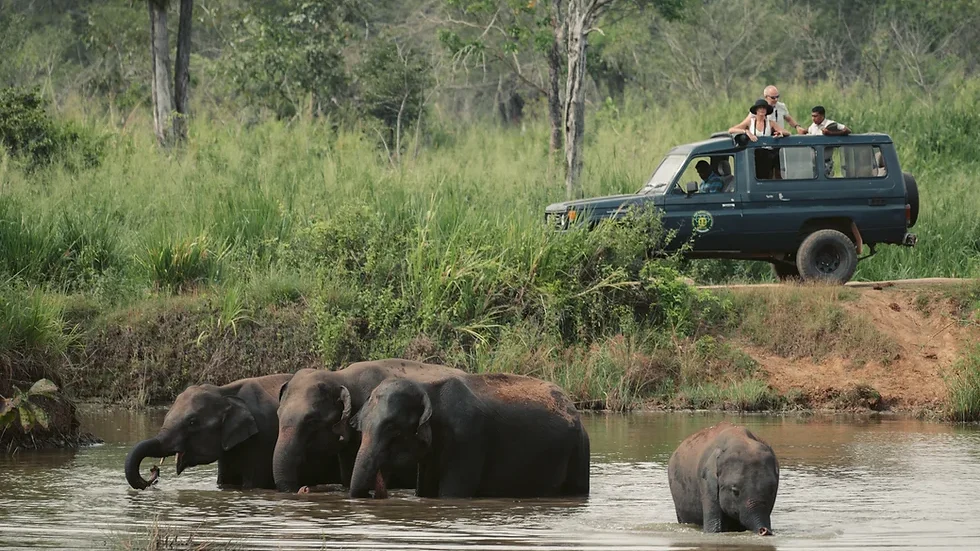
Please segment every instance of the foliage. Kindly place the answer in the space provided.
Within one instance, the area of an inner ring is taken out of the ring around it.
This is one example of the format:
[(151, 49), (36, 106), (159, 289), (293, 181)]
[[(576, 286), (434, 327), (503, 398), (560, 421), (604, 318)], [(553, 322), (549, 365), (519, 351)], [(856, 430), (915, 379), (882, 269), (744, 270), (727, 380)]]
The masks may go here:
[(341, 48), (348, 35), (344, 27), (344, 18), (350, 3), (328, 0), (259, 3), (246, 10), (236, 30), (236, 44), (228, 63), (228, 71), (237, 89), (247, 103), (268, 108), (280, 119), (289, 118), (302, 111), (307, 111), (312, 115), (325, 114), (336, 109), (345, 96), (348, 79), (342, 56)]
[(27, 289), (8, 280), (0, 280), (0, 364), (9, 362), (16, 358), (36, 352), (49, 356), (64, 353), (69, 343), (69, 336), (65, 334), (60, 308), (56, 301), (36, 289)]
[(47, 103), (38, 89), (28, 91), (15, 88), (2, 88), (0, 92), (0, 142), (13, 156), (25, 158), (28, 166), (32, 170), (58, 159), (65, 161), (72, 161), (68, 155), (73, 150), (78, 153), (82, 166), (89, 167), (99, 164), (101, 153), (101, 145), (89, 137), (83, 135), (73, 124), (56, 122), (46, 112)]
[(393, 41), (379, 40), (368, 49), (357, 71), (359, 78), (358, 82), (361, 93), (360, 101), (365, 112), (379, 121), (385, 130), (387, 147), (395, 149), (397, 156), (403, 130), (420, 123), (425, 111), (426, 96), (433, 83), (431, 66), (422, 55)]
[(18, 421), (23, 431), (29, 434), (37, 425), (46, 430), (49, 424), (48, 415), (42, 408), (31, 400), (41, 396), (54, 398), (58, 389), (54, 383), (47, 379), (40, 379), (34, 383), (26, 393), (15, 386), (13, 390), (13, 396), (9, 398), (0, 397), (0, 432)]

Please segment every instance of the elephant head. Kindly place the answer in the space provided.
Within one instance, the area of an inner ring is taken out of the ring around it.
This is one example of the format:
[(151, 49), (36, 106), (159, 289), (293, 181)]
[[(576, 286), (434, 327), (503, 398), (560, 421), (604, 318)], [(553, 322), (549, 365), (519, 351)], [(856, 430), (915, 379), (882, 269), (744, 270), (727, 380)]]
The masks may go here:
[(353, 437), (350, 422), (352, 408), (351, 395), (347, 387), (342, 384), (335, 372), (311, 369), (303, 369), (296, 373), (290, 381), (282, 386), (278, 411), (279, 433), (273, 457), (273, 471), (277, 488), (281, 491), (295, 492), (301, 487), (300, 478), (301, 465), (307, 457), (337, 454)]
[(371, 489), (375, 498), (387, 497), (387, 481), (394, 465), (417, 461), (427, 452), (432, 443), (431, 419), (433, 412), (433, 406), (428, 394), (419, 384), (406, 379), (390, 379), (377, 386), (368, 400), (354, 418), (353, 423), (361, 433), (361, 441), (354, 467), (350, 487), (350, 497), (368, 497)]
[(746, 431), (744, 437), (723, 438), (718, 447), (711, 449), (702, 469), (702, 491), (717, 502), (725, 517), (735, 520), (745, 529), (764, 535), (772, 535), (771, 512), (774, 506), (778, 488), (779, 471), (778, 462), (771, 448)]
[(139, 442), (129, 453), (125, 462), (125, 472), (127, 480), (134, 489), (145, 489), (150, 483), (140, 475), (140, 464), (145, 457), (168, 457), (176, 454), (176, 471), (178, 475), (188, 467), (211, 463), (218, 460), (223, 454), (257, 433), (258, 429), (254, 416), (243, 400), (235, 396), (225, 396), (217, 386), (205, 384), (189, 387), (178, 396), (166, 415), (161, 429), (155, 437)]

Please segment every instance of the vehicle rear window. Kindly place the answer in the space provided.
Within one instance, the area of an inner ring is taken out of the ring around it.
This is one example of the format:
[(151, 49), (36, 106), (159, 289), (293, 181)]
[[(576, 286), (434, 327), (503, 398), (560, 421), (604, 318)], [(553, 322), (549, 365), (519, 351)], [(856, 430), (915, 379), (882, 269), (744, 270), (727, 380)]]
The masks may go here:
[(816, 166), (816, 149), (808, 146), (794, 146), (789, 147), (759, 148), (755, 150), (755, 158), (756, 176), (758, 180), (788, 180), (813, 179), (817, 177)]
[(884, 157), (879, 147), (870, 145), (845, 145), (847, 146), (824, 147), (825, 165), (824, 170), (827, 178), (879, 178), (887, 175), (887, 169)]

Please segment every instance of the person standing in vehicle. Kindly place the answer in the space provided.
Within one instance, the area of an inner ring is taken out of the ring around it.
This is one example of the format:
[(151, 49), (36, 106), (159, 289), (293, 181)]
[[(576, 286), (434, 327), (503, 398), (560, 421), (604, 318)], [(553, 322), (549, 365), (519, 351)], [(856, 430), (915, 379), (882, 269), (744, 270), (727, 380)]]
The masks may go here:
[(764, 88), (763, 93), (763, 98), (772, 108), (771, 112), (766, 116), (772, 121), (777, 123), (784, 128), (795, 128), (800, 135), (805, 133), (805, 128), (796, 121), (791, 115), (788, 108), (784, 102), (779, 101), (780, 95), (778, 89), (773, 85), (769, 85)]
[(765, 99), (758, 99), (750, 108), (750, 114), (740, 123), (728, 129), (728, 134), (737, 134), (742, 133), (746, 134), (751, 141), (756, 142), (759, 136), (767, 136), (780, 137), (789, 135), (778, 122), (769, 119), (768, 115), (772, 113), (774, 109)]
[(811, 113), (812, 124), (804, 133), (810, 135), (818, 135), (841, 136), (850, 134), (851, 130), (842, 124), (826, 118), (825, 108), (819, 105), (812, 108)]

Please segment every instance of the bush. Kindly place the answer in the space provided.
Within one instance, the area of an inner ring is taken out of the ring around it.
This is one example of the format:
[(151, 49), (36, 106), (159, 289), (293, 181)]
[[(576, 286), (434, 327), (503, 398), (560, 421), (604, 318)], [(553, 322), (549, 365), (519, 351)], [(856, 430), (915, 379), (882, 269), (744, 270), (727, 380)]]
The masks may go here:
[(102, 144), (91, 137), (86, 135), (71, 123), (59, 123), (51, 119), (46, 112), (47, 103), (37, 88), (27, 91), (15, 88), (0, 89), (0, 141), (12, 156), (24, 158), (30, 171), (59, 159), (76, 169), (75, 161), (69, 154), (73, 152), (78, 155), (77, 162), (83, 167), (97, 166), (102, 156)]

